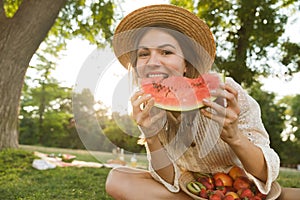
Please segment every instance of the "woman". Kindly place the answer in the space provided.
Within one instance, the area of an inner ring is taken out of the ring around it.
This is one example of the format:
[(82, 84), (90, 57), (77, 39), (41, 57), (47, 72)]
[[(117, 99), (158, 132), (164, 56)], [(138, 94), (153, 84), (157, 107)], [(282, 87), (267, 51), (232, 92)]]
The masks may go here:
[[(244, 169), (251, 180), (253, 180), (261, 192), (266, 194), (270, 192), (271, 188), (279, 173), (279, 156), (269, 147), (269, 138), (260, 119), (260, 110), (258, 105), (232, 78), (227, 78), (224, 84), (212, 94), (227, 103), (221, 105), (218, 100), (214, 102), (207, 99), (202, 102), (207, 108), (184, 113), (160, 110), (154, 107), (154, 99), (140, 90), (134, 93), (131, 99), (133, 111), (132, 116), (137, 123), (143, 135), (149, 161), (149, 171), (133, 169), (124, 167), (113, 169), (107, 178), (106, 189), (109, 194), (116, 199), (192, 199), (180, 190), (178, 181), (182, 171), (216, 172), (221, 171), (226, 171), (235, 164)], [(196, 16), (184, 9), (170, 5), (152, 5), (137, 10), (128, 15), (121, 21), (116, 30), (113, 42), (114, 51), (122, 65), (132, 71), (138, 83), (141, 78), (180, 76), (195, 78), (211, 69), (215, 54), (215, 45), (212, 34), (206, 24)]]

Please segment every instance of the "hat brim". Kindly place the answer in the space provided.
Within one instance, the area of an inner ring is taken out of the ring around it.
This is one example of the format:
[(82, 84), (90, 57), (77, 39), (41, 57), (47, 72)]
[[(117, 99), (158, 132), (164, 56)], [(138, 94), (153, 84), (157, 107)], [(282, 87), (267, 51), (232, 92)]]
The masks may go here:
[(177, 6), (166, 4), (157, 4), (140, 8), (130, 13), (122, 19), (115, 31), (113, 42), (113, 46), (114, 52), (121, 64), (127, 69), (131, 60), (130, 53), (134, 48), (135, 34), (135, 30), (146, 27), (156, 26), (158, 25), (176, 30), (190, 38), (192, 38), (197, 45), (201, 46), (203, 53), (203, 49), (204, 50), (209, 60), (209, 65), (212, 65), (215, 55), (216, 49), (214, 39), (212, 34), (209, 28), (205, 22), (192, 13), (187, 10)]

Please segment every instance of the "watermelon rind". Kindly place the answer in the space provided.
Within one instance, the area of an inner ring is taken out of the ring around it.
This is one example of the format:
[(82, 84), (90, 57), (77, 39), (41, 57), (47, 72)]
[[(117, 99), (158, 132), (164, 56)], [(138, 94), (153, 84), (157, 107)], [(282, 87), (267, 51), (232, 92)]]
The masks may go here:
[[(181, 111), (181, 112), (194, 110), (199, 109), (204, 107), (203, 102), (204, 97), (205, 98), (215, 102), (216, 97), (211, 96), (210, 93), (211, 90), (217, 89), (217, 88), (221, 82), (224, 82), (225, 78), (224, 74), (213, 73), (209, 73), (201, 76), (206, 78), (203, 83), (205, 84), (198, 86), (186, 88), (187, 86), (192, 84), (197, 79), (191, 79), (184, 77), (171, 77), (164, 79), (153, 79), (154, 84), (160, 84), (167, 87), (167, 89), (163, 91), (159, 91), (155, 92), (153, 85), (149, 80), (144, 86), (142, 85), (143, 90), (148, 93), (154, 96), (155, 102), (154, 106), (165, 110), (174, 111)], [(165, 92), (171, 92), (173, 97), (172, 98), (161, 96)], [(172, 80), (170, 84), (165, 83), (171, 79), (175, 80), (178, 87), (172, 85)], [(178, 93), (180, 93), (179, 98), (176, 94), (178, 90), (182, 90)], [(178, 105), (171, 105), (177, 103), (175, 102), (178, 101)], [(189, 105), (183, 102), (188, 102), (191, 104)], [(185, 97), (188, 99), (190, 100), (186, 100)], [(176, 91), (171, 91), (172, 89)], [(161, 92), (162, 94), (158, 94)], [(166, 101), (170, 101), (169, 103)], [(184, 97), (181, 96), (185, 95)], [(180, 85), (183, 84), (183, 86)]]
[[(162, 105), (158, 103), (155, 103), (154, 106), (165, 110), (174, 111), (178, 111), (182, 112), (189, 111), (197, 109), (203, 108), (204, 106), (202, 102), (200, 102), (192, 106), (179, 106), (181, 107), (176, 106)], [(210, 100), (213, 101), (217, 98), (214, 97), (210, 97)]]

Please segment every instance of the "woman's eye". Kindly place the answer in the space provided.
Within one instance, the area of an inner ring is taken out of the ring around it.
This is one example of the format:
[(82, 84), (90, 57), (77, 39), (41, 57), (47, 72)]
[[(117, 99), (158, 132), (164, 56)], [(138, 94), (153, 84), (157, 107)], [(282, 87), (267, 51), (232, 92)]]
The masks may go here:
[(149, 55), (149, 52), (141, 51), (142, 52), (138, 52), (138, 56), (139, 58), (146, 57)]
[(173, 54), (173, 52), (168, 50), (161, 50), (161, 54), (164, 55), (168, 55)]

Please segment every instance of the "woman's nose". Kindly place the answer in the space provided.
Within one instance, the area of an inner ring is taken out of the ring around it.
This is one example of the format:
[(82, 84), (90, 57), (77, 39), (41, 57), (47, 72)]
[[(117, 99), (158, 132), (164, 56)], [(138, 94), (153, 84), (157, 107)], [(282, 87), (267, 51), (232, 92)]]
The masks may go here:
[(158, 57), (156, 53), (151, 53), (151, 54), (147, 62), (148, 65), (159, 65), (160, 63), (159, 57)]

